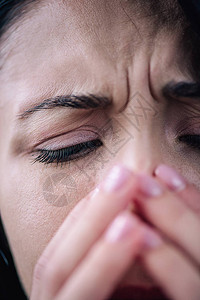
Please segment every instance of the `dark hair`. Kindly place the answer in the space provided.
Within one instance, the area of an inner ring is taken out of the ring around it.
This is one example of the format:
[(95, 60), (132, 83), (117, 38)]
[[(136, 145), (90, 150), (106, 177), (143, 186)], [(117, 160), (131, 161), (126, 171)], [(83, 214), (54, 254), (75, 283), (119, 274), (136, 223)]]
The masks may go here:
[(15, 21), (17, 19), (24, 14), (26, 6), (35, 0), (0, 0), (0, 38), (3, 34)]
[(0, 284), (0, 299), (3, 300), (19, 299), (20, 300), (27, 300), (27, 298), (24, 291), (18, 276), (15, 265), (6, 236), (2, 222), (0, 217), (0, 279), (1, 277)]

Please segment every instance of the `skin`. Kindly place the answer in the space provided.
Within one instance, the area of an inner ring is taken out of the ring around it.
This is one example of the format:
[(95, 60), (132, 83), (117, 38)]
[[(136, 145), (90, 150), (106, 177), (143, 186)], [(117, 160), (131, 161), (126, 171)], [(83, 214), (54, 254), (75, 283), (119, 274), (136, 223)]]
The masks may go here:
[[(80, 1), (56, 1), (41, 1), (35, 9), (26, 14), (20, 22), (17, 30), (8, 31), (9, 36), (2, 46), (2, 68), (0, 74), (0, 126), (1, 166), (0, 211), (20, 278), (27, 294), (32, 300), (41, 299), (81, 299), (88, 299), (88, 294), (95, 299), (105, 299), (120, 282), (138, 283), (148, 286), (160, 285), (171, 299), (198, 299), (200, 292), (200, 277), (198, 272), (200, 243), (197, 234), (189, 235), (190, 240), (183, 236), (185, 222), (179, 222), (179, 231), (175, 231), (178, 216), (188, 216), (188, 232), (199, 232), (199, 197), (200, 179), (198, 163), (199, 153), (185, 145), (175, 141), (182, 123), (187, 124), (189, 134), (199, 134), (197, 121), (189, 116), (199, 116), (199, 105), (197, 101), (167, 100), (162, 96), (162, 88), (170, 81), (188, 81), (192, 80), (187, 68), (179, 65), (178, 54), (179, 33), (163, 31), (153, 35), (153, 28), (148, 21), (135, 19), (139, 32), (125, 13), (119, 1), (109, 1), (109, 6), (103, 1)], [(104, 128), (109, 120), (113, 120), (102, 138), (105, 145), (86, 157), (62, 166), (54, 164), (47, 166), (39, 162), (31, 164), (32, 155), (37, 147), (55, 149), (69, 146), (83, 136), (85, 142), (101, 134), (93, 126)], [(19, 114), (48, 98), (73, 93), (98, 93), (114, 100), (110, 108), (94, 111), (74, 110), (59, 108), (38, 112), (23, 120), (16, 119)], [(151, 228), (134, 214), (125, 213), (131, 229), (126, 238), (115, 243), (108, 242), (104, 235), (115, 218), (124, 211), (134, 198), (138, 199), (142, 213), (156, 229), (152, 231), (162, 239), (162, 244), (142, 254), (143, 266), (134, 265), (135, 258), (144, 247), (146, 234)], [(166, 182), (161, 178), (154, 179), (165, 189), (161, 197), (145, 197), (140, 186), (144, 178), (139, 173), (152, 177), (154, 171), (162, 162), (176, 168), (185, 178), (188, 187), (182, 192), (171, 191)], [(103, 179), (112, 166), (119, 164), (129, 168), (129, 178), (118, 193), (106, 192), (101, 188), (91, 205), (87, 203), (90, 196), (86, 197)], [(128, 255), (114, 269), (109, 268), (110, 272), (104, 267), (112, 263), (112, 258), (122, 257), (124, 252)], [(50, 179), (56, 185), (55, 180), (58, 176), (62, 176), (62, 184), (57, 185), (55, 196), (51, 196)], [(180, 292), (179, 283), (168, 274), (174, 274), (174, 268), (180, 271), (179, 277), (185, 288)], [(147, 111), (146, 118), (137, 107), (136, 91)], [(92, 286), (93, 271), (102, 267), (99, 277)], [(57, 202), (57, 196), (64, 192), (65, 196), (61, 203)], [(131, 113), (135, 111), (140, 115), (138, 124)], [(77, 203), (84, 203), (78, 211), (73, 209)], [(137, 226), (132, 226), (133, 219), (137, 219)], [(91, 286), (99, 287), (93, 291)], [(63, 262), (67, 262), (63, 271)], [(121, 1), (126, 9), (126, 2)], [(164, 268), (160, 267), (165, 260)]]

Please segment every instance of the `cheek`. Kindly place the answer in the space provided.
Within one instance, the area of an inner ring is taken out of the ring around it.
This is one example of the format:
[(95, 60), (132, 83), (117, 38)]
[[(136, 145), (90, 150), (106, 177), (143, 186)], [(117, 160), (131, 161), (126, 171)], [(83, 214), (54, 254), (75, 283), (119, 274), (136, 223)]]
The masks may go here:
[(44, 171), (39, 171), (40, 166), (36, 165), (25, 166), (12, 164), (12, 167), (7, 166), (3, 177), (1, 193), (1, 214), (13, 255), (15, 260), (18, 273), (27, 292), (29, 292), (31, 288), (33, 270), (36, 262), (55, 232), (60, 226), (70, 211), (78, 201), (86, 195), (92, 188), (93, 182), (86, 184), (86, 178), (78, 170), (73, 167), (70, 168), (67, 166), (60, 168), (45, 167)]

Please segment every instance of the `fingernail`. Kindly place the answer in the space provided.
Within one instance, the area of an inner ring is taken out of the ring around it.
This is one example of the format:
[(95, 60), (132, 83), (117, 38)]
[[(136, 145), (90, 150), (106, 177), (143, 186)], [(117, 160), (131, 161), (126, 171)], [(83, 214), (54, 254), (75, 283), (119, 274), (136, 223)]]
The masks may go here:
[(157, 233), (150, 229), (146, 229), (145, 227), (144, 240), (144, 244), (145, 248), (150, 249), (156, 248), (160, 246), (162, 243), (163, 245), (163, 241), (162, 239)]
[(103, 182), (100, 186), (104, 191), (109, 192), (115, 192), (121, 189), (130, 178), (132, 173), (131, 171), (124, 167), (120, 165), (115, 165), (108, 174)]
[(94, 200), (97, 195), (98, 195), (99, 191), (99, 187), (96, 187), (92, 192), (90, 198), (90, 200)]
[(140, 185), (139, 187), (141, 191), (145, 196), (150, 197), (157, 197), (162, 195), (164, 191), (160, 184), (153, 178), (147, 175), (144, 174), (140, 176)]
[(110, 226), (107, 231), (105, 237), (105, 239), (109, 242), (113, 243), (124, 240), (132, 234), (133, 229), (137, 226), (138, 222), (137, 219), (132, 216), (129, 213), (125, 212), (127, 213), (123, 213), (117, 217), (116, 218)]
[(155, 175), (156, 175), (164, 181), (168, 186), (170, 188), (175, 191), (180, 191), (186, 188), (186, 183), (184, 179), (181, 175), (180, 176), (176, 170), (166, 165), (162, 164), (163, 165), (159, 165), (155, 171)]

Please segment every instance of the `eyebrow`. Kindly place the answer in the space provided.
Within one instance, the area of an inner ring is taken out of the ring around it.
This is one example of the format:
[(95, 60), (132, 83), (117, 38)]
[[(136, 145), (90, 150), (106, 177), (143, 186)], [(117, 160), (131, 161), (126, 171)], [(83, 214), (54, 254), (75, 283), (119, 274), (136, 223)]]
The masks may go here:
[(186, 82), (181, 82), (177, 83), (173, 82), (171, 82), (167, 84), (162, 90), (163, 95), (168, 98), (189, 98), (193, 99), (200, 98), (200, 83), (196, 82), (190, 82), (192, 83)]
[(39, 104), (29, 109), (18, 115), (18, 119), (20, 119), (20, 120), (29, 118), (32, 115), (40, 111), (54, 109), (59, 107), (63, 107), (75, 109), (91, 109), (104, 108), (112, 104), (112, 102), (110, 98), (102, 96), (92, 94), (84, 95), (85, 94), (80, 95), (76, 95), (70, 94), (72, 95), (64, 95), (58, 96), (51, 98), (45, 100)]
[[(59, 107), (63, 107), (75, 109), (91, 109), (104, 108), (109, 106), (112, 104), (112, 100), (110, 98), (93, 94), (83, 95), (85, 94), (77, 95), (69, 94), (71, 95), (62, 95), (46, 99), (42, 102), (34, 107), (29, 109), (18, 115), (18, 119), (22, 120), (28, 118), (33, 114), (40, 111), (54, 109)], [(173, 82), (169, 82), (162, 90), (163, 95), (167, 98), (200, 98), (200, 83), (196, 83), (181, 82), (177, 83)]]

